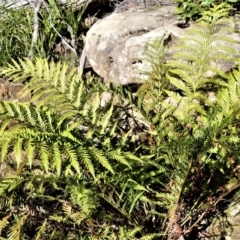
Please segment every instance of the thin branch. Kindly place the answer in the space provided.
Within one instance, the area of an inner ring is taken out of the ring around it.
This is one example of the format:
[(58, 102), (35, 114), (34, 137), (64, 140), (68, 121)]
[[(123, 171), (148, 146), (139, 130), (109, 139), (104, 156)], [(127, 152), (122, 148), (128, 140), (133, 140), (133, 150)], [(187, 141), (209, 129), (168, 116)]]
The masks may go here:
[(63, 42), (67, 47), (68, 48), (77, 56), (77, 52), (76, 52), (75, 48), (74, 48), (71, 46), (70, 45), (64, 38), (57, 30), (54, 26), (53, 22), (52, 21), (52, 13), (50, 13), (50, 24), (53, 29), (61, 39)]
[(86, 36), (82, 35), (82, 40), (83, 38), (84, 45), (79, 61), (79, 63), (77, 71), (78, 74), (82, 74), (83, 72), (84, 67), (86, 60), (86, 52), (85, 41), (85, 37)]
[(31, 60), (32, 59), (34, 55), (34, 48), (37, 42), (39, 34), (39, 19), (38, 15), (41, 7), (43, 3), (43, 0), (36, 0), (35, 4), (34, 5), (34, 24), (32, 38), (31, 46), (28, 56)]

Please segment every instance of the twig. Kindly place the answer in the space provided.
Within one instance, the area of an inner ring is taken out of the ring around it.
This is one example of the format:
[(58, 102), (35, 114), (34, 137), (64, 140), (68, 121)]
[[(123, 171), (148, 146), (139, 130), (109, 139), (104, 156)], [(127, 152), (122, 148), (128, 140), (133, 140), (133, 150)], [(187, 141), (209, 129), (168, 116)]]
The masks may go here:
[[(49, 8), (48, 4), (43, 0), (37, 0), (37, 4), (35, 4), (34, 9), (34, 28), (32, 40), (31, 48), (28, 55), (31, 59), (33, 57), (34, 49), (34, 45), (36, 44), (38, 36), (39, 24), (39, 20), (38, 15), (41, 5), (44, 4), (49, 14), (50, 25), (56, 33), (61, 39), (68, 49), (73, 52), (76, 57), (77, 55), (77, 53), (75, 48), (71, 46), (57, 30), (54, 25), (52, 21), (52, 13)], [(83, 47), (82, 53), (80, 57), (79, 64), (77, 71), (80, 75), (83, 71), (86, 60), (86, 57), (85, 46)]]
[(6, 8), (9, 9), (14, 9), (22, 7), (26, 5), (32, 4), (31, 1), (27, 0), (18, 2), (14, 1), (16, 2), (11, 2), (3, 6)]
[(68, 48), (77, 56), (77, 52), (76, 52), (75, 48), (74, 48), (71, 46), (70, 45), (64, 38), (57, 30), (54, 26), (52, 22), (52, 13), (50, 13), (50, 24), (53, 29), (61, 39), (63, 42), (67, 47)]
[(49, 8), (49, 5), (45, 2), (47, 1), (43, 0), (44, 7), (46, 8), (48, 13), (49, 13), (50, 24), (53, 29), (56, 33), (61, 39), (68, 49), (69, 48), (77, 57), (77, 53), (75, 49), (75, 48), (72, 47), (64, 38), (57, 30), (54, 26), (53, 22), (52, 21), (52, 13)]
[(77, 69), (77, 73), (80, 74), (84, 73), (83, 72), (84, 67), (86, 60), (86, 52), (85, 37), (82, 33), (82, 37), (84, 45), (81, 55), (79, 59), (79, 64)]
[(39, 19), (38, 15), (43, 2), (43, 0), (36, 0), (35, 4), (34, 5), (34, 24), (32, 38), (31, 47), (29, 52), (28, 57), (32, 59), (34, 54), (34, 48), (36, 43), (38, 39), (39, 33)]

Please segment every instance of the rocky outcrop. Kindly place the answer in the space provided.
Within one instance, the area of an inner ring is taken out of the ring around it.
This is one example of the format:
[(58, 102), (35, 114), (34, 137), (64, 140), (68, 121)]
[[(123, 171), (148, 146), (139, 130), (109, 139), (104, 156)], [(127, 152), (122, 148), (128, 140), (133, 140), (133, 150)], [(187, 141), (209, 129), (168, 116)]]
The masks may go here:
[(184, 34), (185, 30), (176, 26), (176, 21), (177, 17), (174, 6), (166, 6), (149, 10), (144, 10), (133, 12), (114, 13), (94, 24), (87, 33), (86, 40), (86, 55), (92, 67), (97, 74), (104, 78), (105, 82), (112, 82), (119, 84), (139, 83), (143, 81), (142, 76), (138, 74), (140, 69), (144, 70), (149, 69), (149, 64), (144, 59), (145, 52), (147, 44), (157, 38), (162, 37), (165, 33), (181, 36)]
[[(119, 13), (114, 13), (95, 23), (88, 32), (86, 38), (86, 55), (94, 71), (103, 78), (105, 82), (112, 82), (121, 85), (133, 83), (142, 83), (145, 79), (145, 75), (140, 73), (141, 71), (150, 70), (150, 65), (145, 59), (146, 50), (149, 43), (153, 41), (157, 38), (166, 37), (171, 37), (171, 45), (168, 56), (173, 53), (172, 48), (175, 44), (175, 41), (183, 37), (188, 29), (179, 27), (177, 23), (177, 16), (174, 6), (162, 6), (148, 9), (143, 9), (136, 11), (130, 11)], [(218, 67), (227, 71), (236, 66), (223, 61), (214, 62), (212, 63), (218, 66)], [(230, 36), (240, 42), (239, 34), (231, 34)], [(240, 45), (238, 44), (234, 46), (238, 55), (240, 52)], [(191, 28), (192, 24), (188, 27)]]

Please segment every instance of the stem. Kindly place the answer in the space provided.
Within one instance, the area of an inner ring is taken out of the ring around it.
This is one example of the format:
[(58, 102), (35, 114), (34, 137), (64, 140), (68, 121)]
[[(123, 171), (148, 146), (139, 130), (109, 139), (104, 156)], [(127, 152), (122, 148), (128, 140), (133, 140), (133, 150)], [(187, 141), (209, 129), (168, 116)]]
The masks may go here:
[(32, 38), (31, 47), (29, 51), (28, 57), (31, 59), (33, 58), (34, 54), (34, 46), (35, 46), (38, 39), (39, 33), (39, 21), (38, 14), (42, 5), (43, 1), (44, 0), (36, 0), (34, 8), (34, 24)]
[(177, 209), (178, 211), (180, 207), (179, 203), (185, 186), (185, 184), (187, 180), (189, 174), (192, 168), (193, 162), (193, 160), (191, 160), (187, 171), (183, 182), (181, 185), (181, 189), (178, 195), (176, 203), (174, 204), (175, 208), (174, 209), (170, 209), (169, 213), (171, 216), (170, 218), (174, 220), (172, 221), (170, 220), (168, 225), (165, 231), (166, 236), (169, 230), (173, 225), (177, 225), (179, 226), (176, 219), (176, 215)]

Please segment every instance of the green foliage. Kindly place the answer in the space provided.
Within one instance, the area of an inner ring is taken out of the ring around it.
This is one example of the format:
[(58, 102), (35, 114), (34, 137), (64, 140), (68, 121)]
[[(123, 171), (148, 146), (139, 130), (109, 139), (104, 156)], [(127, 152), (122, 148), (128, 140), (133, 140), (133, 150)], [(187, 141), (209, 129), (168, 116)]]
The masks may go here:
[[(34, 46), (34, 51), (35, 55), (44, 58), (49, 58), (53, 53), (54, 44), (57, 42), (57, 39), (65, 38), (69, 35), (69, 37), (72, 42), (71, 46), (74, 52), (73, 56), (75, 62), (77, 57), (75, 48), (79, 39), (81, 27), (80, 21), (87, 5), (83, 5), (76, 13), (71, 5), (65, 8), (59, 5), (56, 0), (50, 0), (48, 5), (44, 4), (44, 6), (40, 9), (38, 17), (40, 22), (40, 26), (38, 30), (38, 39)], [(31, 46), (34, 23), (34, 11), (33, 7), (27, 7), (25, 8), (9, 9), (1, 8), (0, 39), (1, 56), (0, 61), (0, 66), (4, 66), (13, 59), (21, 59), (28, 56)]]
[(215, 3), (215, 5), (219, 5), (220, 8), (224, 7), (228, 7), (230, 11), (231, 7), (231, 5), (229, 5), (235, 3), (239, 0), (226, 0), (222, 1), (214, 0), (197, 0), (193, 1), (189, 0), (174, 0), (177, 4), (176, 10), (179, 15), (180, 18), (185, 20), (188, 21), (193, 19), (194, 20), (198, 19), (202, 14), (204, 11), (209, 10)]
[[(26, 84), (22, 94), (31, 92), (31, 100), (27, 103), (0, 101), (0, 145), (1, 149), (0, 178), (0, 234), (2, 239), (78, 239), (82, 240), (105, 239), (166, 239), (177, 240), (182, 236), (191, 239), (197, 239), (193, 232), (205, 230), (213, 216), (221, 210), (222, 202), (230, 196), (239, 190), (239, 127), (240, 71), (239, 67), (228, 73), (224, 72), (217, 62), (222, 61), (232, 64), (236, 62), (232, 39), (226, 36), (226, 32), (233, 32), (231, 19), (227, 17), (229, 8), (224, 3), (209, 8), (202, 16), (196, 25), (190, 29), (176, 47), (173, 56), (166, 61), (165, 55), (168, 50), (167, 41), (165, 37), (149, 45), (147, 57), (152, 66), (151, 71), (146, 73), (148, 80), (140, 86), (135, 95), (126, 86), (109, 88), (94, 78), (86, 79), (73, 68), (64, 63), (55, 63), (41, 58), (16, 60), (4, 67), (1, 72), (9, 81)], [(50, 1), (52, 16), (59, 24), (67, 25), (54, 1)], [(102, 99), (106, 92), (110, 92), (112, 96), (108, 103), (103, 104)], [(73, 20), (71, 31), (75, 37), (77, 32)]]
[(149, 45), (148, 56), (152, 66), (148, 81), (141, 85), (136, 96), (132, 95), (128, 92), (122, 91), (124, 97), (130, 96), (129, 101), (134, 108), (141, 113), (147, 123), (146, 138), (151, 139), (143, 149), (149, 149), (149, 154), (150, 161), (135, 173), (135, 179), (139, 186), (144, 187), (144, 191), (139, 199), (142, 205), (148, 205), (144, 212), (145, 219), (149, 219), (170, 239), (178, 239), (182, 235), (194, 240), (197, 235), (192, 235), (195, 230), (207, 227), (202, 225), (203, 221), (208, 222), (212, 215), (219, 211), (219, 203), (231, 193), (240, 187), (239, 183), (239, 176), (234, 169), (239, 165), (238, 146), (240, 140), (238, 127), (239, 119), (239, 102), (240, 98), (239, 85), (239, 68), (228, 74), (226, 74), (216, 61), (225, 61), (233, 64), (237, 60), (234, 56), (233, 40), (226, 36), (226, 32), (232, 32), (230, 20), (218, 5), (204, 13), (198, 24), (190, 29), (174, 50), (175, 54), (165, 63), (166, 42), (165, 38), (156, 41)]
[[(1, 135), (0, 139), (2, 167), (10, 164), (11, 171), (1, 176), (0, 193), (1, 218), (3, 236), (16, 239), (15, 230), (22, 236), (33, 238), (28, 234), (27, 225), (36, 230), (33, 234), (40, 239), (44, 239), (52, 235), (55, 239), (60, 237), (84, 235), (84, 231), (91, 222), (104, 221), (105, 214), (99, 219), (95, 220), (93, 215), (99, 211), (103, 212), (105, 208), (99, 199), (105, 199), (105, 195), (109, 193), (111, 189), (103, 191), (104, 186), (112, 188), (107, 179), (116, 178), (112, 174), (119, 170), (126, 171), (136, 164), (142, 162), (139, 158), (130, 153), (121, 151), (121, 139), (118, 140), (119, 144), (112, 144), (111, 140), (117, 137), (116, 123), (118, 116), (111, 102), (104, 107), (100, 106), (100, 95), (106, 89), (100, 82), (96, 82), (92, 79), (84, 80), (76, 73), (76, 69), (70, 70), (66, 64), (48, 62), (47, 60), (38, 58), (33, 62), (28, 59), (24, 61), (20, 60), (5, 68), (2, 73), (14, 81), (19, 82), (27, 80), (25, 91), (33, 93), (30, 103), (17, 103), (4, 101), (0, 101), (1, 129)], [(14, 220), (14, 215), (20, 220)], [(8, 220), (10, 225), (6, 226)], [(68, 231), (74, 227), (75, 230)]]
[[(68, 38), (71, 42), (70, 45), (76, 52), (77, 42), (79, 39), (81, 32), (81, 26), (80, 21), (81, 23), (82, 16), (87, 6), (86, 4), (81, 7), (77, 12), (74, 9), (71, 5), (64, 8), (55, 0), (49, 0), (49, 7), (45, 8), (42, 8), (40, 12), (41, 16), (41, 22), (42, 26), (38, 43), (37, 48), (38, 52), (38, 56), (47, 57), (52, 54), (52, 50), (54, 45), (57, 41), (57, 39), (64, 39)], [(76, 53), (74, 51), (73, 55), (75, 59), (77, 56), (74, 56)], [(70, 48), (68, 52), (71, 52)]]
[[(190, 29), (180, 43), (174, 50), (176, 52), (168, 64), (172, 68), (167, 75), (174, 91), (168, 91), (168, 95), (177, 101), (181, 99), (180, 95), (175, 93), (178, 88), (185, 97), (182, 101), (184, 103), (192, 104), (192, 109), (196, 108), (200, 112), (204, 113), (204, 106), (200, 109), (197, 101), (207, 101), (208, 105), (212, 104), (206, 98), (206, 92), (214, 91), (219, 87), (225, 85), (224, 72), (219, 62), (223, 61), (227, 64), (234, 65), (234, 61), (236, 61), (235, 50), (232, 45), (236, 42), (230, 37), (226, 36), (226, 32), (231, 33), (233, 31), (231, 18), (226, 18), (226, 11), (223, 11), (219, 6), (215, 6), (208, 11), (206, 11), (195, 28)], [(181, 110), (182, 119), (186, 113)], [(221, 75), (223, 79), (219, 78)]]
[(13, 59), (26, 57), (30, 48), (31, 44), (31, 40), (33, 28), (32, 26), (33, 12), (31, 9), (21, 9), (17, 10), (7, 9), (1, 9), (0, 34), (0, 47), (1, 51), (0, 58), (0, 66), (6, 65), (12, 57)]

